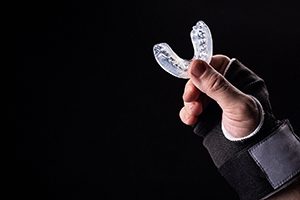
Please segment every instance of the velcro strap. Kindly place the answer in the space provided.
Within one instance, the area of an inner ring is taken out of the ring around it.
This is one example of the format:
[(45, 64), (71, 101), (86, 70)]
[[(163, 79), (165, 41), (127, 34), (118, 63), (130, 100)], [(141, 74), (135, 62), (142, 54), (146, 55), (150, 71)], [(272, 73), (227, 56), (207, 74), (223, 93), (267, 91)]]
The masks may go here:
[(281, 125), (277, 130), (276, 133), (250, 148), (249, 152), (251, 156), (255, 161), (260, 168), (266, 175), (269, 182), (275, 190), (277, 189), (290, 179), (296, 174), (300, 171), (300, 142), (299, 138), (295, 135), (293, 133), (291, 126), (286, 122)]
[(241, 200), (254, 200), (261, 199), (266, 196), (277, 191), (291, 183), (299, 174), (300, 168), (300, 140), (294, 133), (288, 120), (285, 120), (275, 131), (266, 138), (248, 149), (241, 152), (236, 156), (228, 161), (219, 168), (220, 172), (231, 186), (236, 190), (239, 195)]

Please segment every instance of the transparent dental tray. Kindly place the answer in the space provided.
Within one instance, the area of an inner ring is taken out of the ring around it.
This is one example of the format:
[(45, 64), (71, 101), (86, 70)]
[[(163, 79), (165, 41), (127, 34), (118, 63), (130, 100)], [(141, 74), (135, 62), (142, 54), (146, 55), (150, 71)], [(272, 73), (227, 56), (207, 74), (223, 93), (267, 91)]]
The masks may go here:
[(202, 21), (198, 21), (194, 27), (193, 25), (190, 35), (194, 51), (194, 56), (190, 59), (184, 59), (178, 56), (167, 43), (161, 43), (153, 45), (153, 50), (154, 56), (159, 65), (166, 71), (176, 77), (185, 79), (189, 79), (188, 73), (188, 69), (190, 62), (194, 59), (200, 59), (205, 61), (209, 63), (211, 59), (213, 52), (213, 45), (211, 33), (209, 27)]

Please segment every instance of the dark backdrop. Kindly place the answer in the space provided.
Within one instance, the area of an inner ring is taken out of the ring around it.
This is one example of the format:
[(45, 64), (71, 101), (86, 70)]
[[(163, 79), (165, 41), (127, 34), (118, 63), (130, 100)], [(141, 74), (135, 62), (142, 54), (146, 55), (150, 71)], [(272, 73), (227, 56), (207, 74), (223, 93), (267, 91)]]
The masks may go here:
[(296, 131), (299, 131), (299, 98), (297, 94), (300, 60), (298, 49), (300, 44), (299, 7), (287, 1), (278, 2), (274, 1), (237, 1), (225, 2), (193, 0), (187, 1), (154, 1), (125, 1), (121, 2), (87, 1), (52, 1), (24, 2), (17, 4), (14, 27), (16, 28), (16, 110), (16, 147), (15, 193), (29, 199), (203, 199), (237, 199), (236, 195), (219, 174), (201, 143), (201, 139), (192, 133), (192, 129), (182, 124), (178, 116), (182, 103), (182, 94), (185, 80), (173, 77), (160, 68), (153, 57), (152, 50), (153, 45), (159, 42), (167, 42), (183, 58), (191, 58), (193, 53), (189, 35), (192, 26), (199, 20), (205, 21), (212, 31), (214, 45), (214, 54), (223, 54), (237, 58), (264, 78), (268, 86), (274, 111), (278, 118), (289, 118), (293, 124)]

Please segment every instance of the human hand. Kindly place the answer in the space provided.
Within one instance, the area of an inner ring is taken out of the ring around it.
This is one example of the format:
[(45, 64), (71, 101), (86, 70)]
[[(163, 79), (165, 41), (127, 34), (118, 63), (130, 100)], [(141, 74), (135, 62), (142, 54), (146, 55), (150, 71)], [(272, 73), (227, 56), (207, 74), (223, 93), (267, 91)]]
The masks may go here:
[(236, 191), (242, 200), (264, 199), (274, 194), (292, 182), (299, 172), (300, 166), (300, 140), (294, 133), (291, 125), (287, 119), (283, 120), (278, 119), (273, 113), (270, 102), (268, 90), (264, 80), (236, 59), (230, 59), (223, 55), (215, 55), (209, 64), (203, 61), (195, 60), (189, 65), (189, 74), (190, 78), (187, 82), (184, 90), (183, 97), (184, 105), (179, 114), (182, 122), (193, 127), (194, 133), (202, 137), (204, 146), (208, 151), (215, 165), (220, 173)]
[(200, 60), (194, 60), (189, 67), (189, 72), (190, 78), (186, 83), (183, 95), (183, 99), (184, 105), (180, 111), (179, 115), (183, 123), (191, 126), (196, 124), (199, 116), (202, 113), (209, 101), (215, 101), (222, 108), (222, 124), (224, 128), (230, 135), (230, 137), (237, 138), (242, 138), (246, 137), (255, 130), (259, 123), (261, 118), (261, 112), (259, 109), (259, 104), (255, 101), (253, 97), (241, 91), (233, 85), (223, 76), (230, 61), (229, 57), (222, 55), (216, 55), (212, 57), (210, 64)]

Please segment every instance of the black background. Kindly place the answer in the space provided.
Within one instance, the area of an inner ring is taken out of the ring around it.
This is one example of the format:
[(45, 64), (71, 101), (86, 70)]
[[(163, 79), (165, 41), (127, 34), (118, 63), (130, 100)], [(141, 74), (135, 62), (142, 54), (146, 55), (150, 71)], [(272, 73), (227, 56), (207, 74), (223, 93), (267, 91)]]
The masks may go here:
[(31, 199), (207, 199), (238, 199), (235, 193), (218, 173), (207, 152), (201, 144), (201, 139), (192, 133), (192, 129), (181, 123), (178, 113), (182, 105), (182, 92), (186, 80), (175, 78), (159, 67), (152, 54), (153, 45), (160, 42), (168, 42), (179, 56), (187, 59), (192, 57), (193, 51), (189, 35), (192, 26), (199, 20), (203, 20), (211, 29), (214, 45), (214, 54), (222, 54), (237, 58), (263, 78), (267, 83), (274, 112), (280, 118), (289, 118), (294, 126), (295, 130), (299, 132), (299, 110), (298, 83), (300, 58), (298, 48), (300, 44), (299, 7), (287, 1), (237, 1), (225, 2), (193, 0), (189, 1), (154, 1), (125, 1), (121, 2), (87, 1), (54, 1), (24, 2), (16, 5), (16, 62), (16, 120), (16, 153), (15, 194)]

